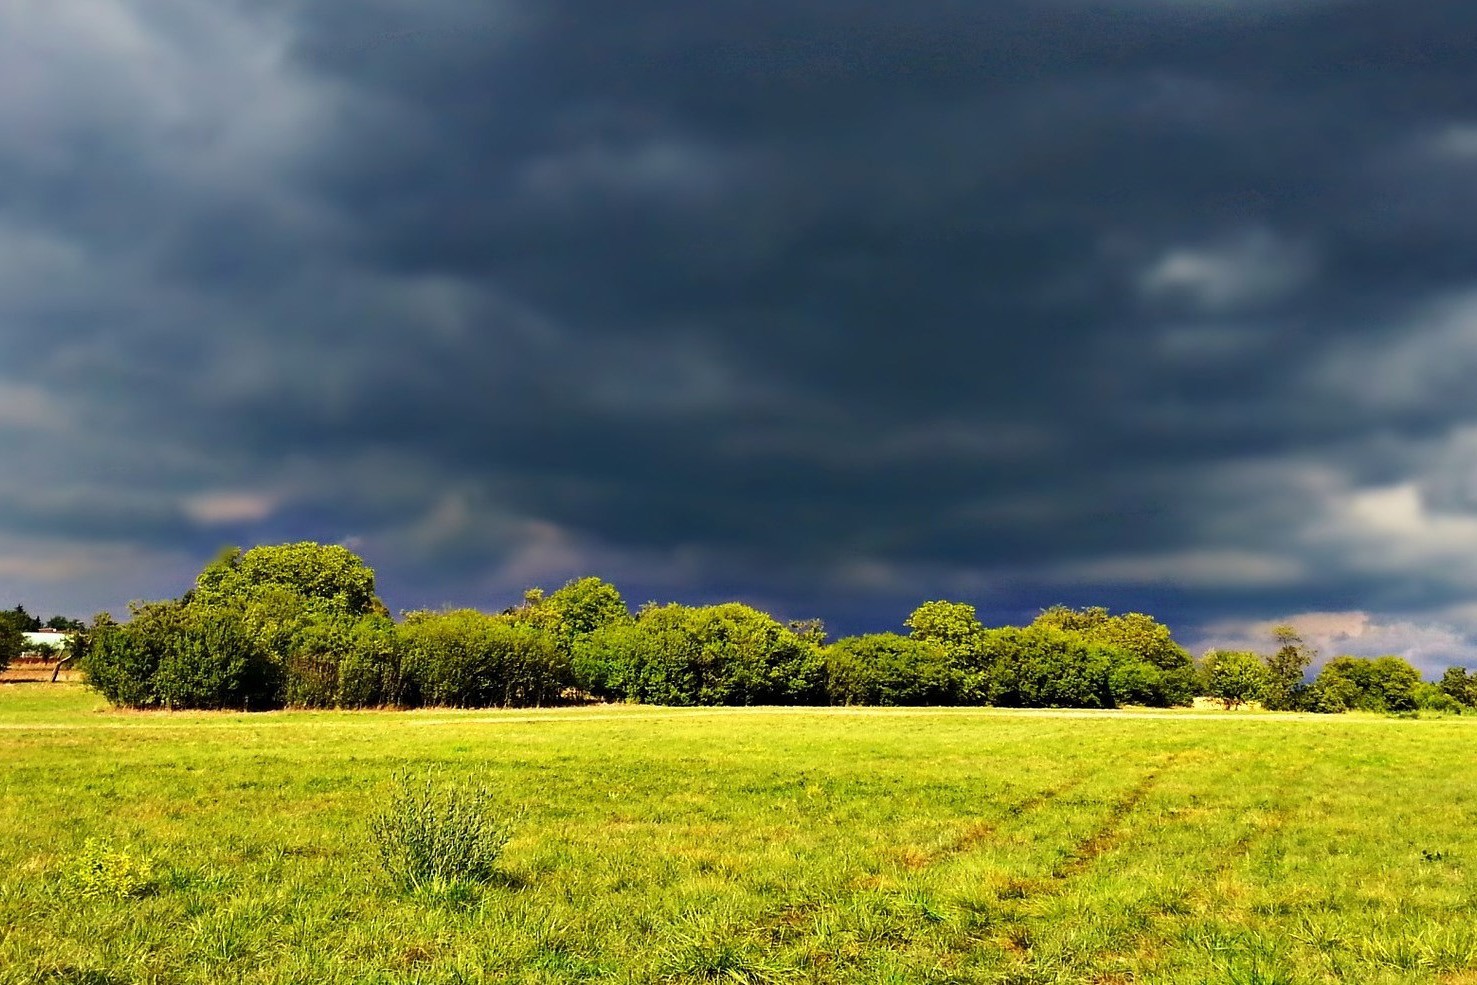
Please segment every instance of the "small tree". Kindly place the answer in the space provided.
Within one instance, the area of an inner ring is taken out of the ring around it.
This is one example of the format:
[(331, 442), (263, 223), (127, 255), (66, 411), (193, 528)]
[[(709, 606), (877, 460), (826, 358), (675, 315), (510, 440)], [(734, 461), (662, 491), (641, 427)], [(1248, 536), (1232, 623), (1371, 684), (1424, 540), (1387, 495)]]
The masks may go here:
[(1307, 646), (1295, 628), (1290, 625), (1280, 625), (1271, 630), (1279, 649), (1266, 660), (1267, 677), (1263, 695), (1263, 705), (1271, 710), (1294, 710), (1303, 706), (1306, 689), (1304, 676), (1314, 657), (1314, 651)]
[(615, 586), (597, 577), (586, 577), (570, 581), (542, 601), (553, 614), (552, 627), (563, 650), (567, 653), (572, 652), (575, 641), (608, 625), (629, 620), (631, 616), (628, 607)]
[(1200, 670), (1201, 689), (1206, 696), (1219, 700), (1228, 711), (1249, 702), (1263, 699), (1268, 679), (1267, 669), (1261, 658), (1253, 652), (1211, 650), (1202, 658)]
[(905, 620), (905, 625), (910, 631), (912, 638), (937, 644), (955, 658), (977, 653), (984, 630), (973, 606), (965, 603), (936, 600), (923, 603)]
[(224, 552), (202, 570), (187, 601), (205, 605), (244, 607), (266, 592), (285, 590), (301, 597), (309, 609), (329, 615), (362, 615), (387, 612), (375, 593), (375, 574), (360, 557), (343, 547), (307, 542), (257, 546), (243, 552), (237, 547)]
[(1460, 704), (1469, 707), (1477, 706), (1477, 677), (1471, 676), (1465, 667), (1449, 667), (1436, 686), (1444, 693)]

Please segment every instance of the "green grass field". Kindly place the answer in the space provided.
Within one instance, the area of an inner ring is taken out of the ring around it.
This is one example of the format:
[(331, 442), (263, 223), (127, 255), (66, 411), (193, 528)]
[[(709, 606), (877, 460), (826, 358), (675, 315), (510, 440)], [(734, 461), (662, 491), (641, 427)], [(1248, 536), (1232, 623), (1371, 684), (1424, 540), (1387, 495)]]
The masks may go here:
[[(1352, 983), (1477, 982), (1477, 721), (1207, 713), (1064, 713), (984, 710), (688, 710), (629, 707), (497, 712), (146, 714), (110, 712), (78, 686), (8, 685), (0, 693), (0, 982), (623, 982)], [(488, 778), (522, 814), (499, 881), (474, 895), (400, 895), (381, 875), (365, 830), (396, 769), (408, 765)], [(90, 837), (153, 867), (153, 890), (135, 899), (83, 894), (75, 861)]]

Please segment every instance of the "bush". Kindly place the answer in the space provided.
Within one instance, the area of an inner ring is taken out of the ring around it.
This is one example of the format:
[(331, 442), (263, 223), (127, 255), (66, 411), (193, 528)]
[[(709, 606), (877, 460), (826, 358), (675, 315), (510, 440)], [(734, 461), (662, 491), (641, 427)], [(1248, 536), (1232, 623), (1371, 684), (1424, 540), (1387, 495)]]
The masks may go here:
[(1155, 666), (1125, 654), (1117, 660), (1112, 662), (1109, 673), (1109, 690), (1114, 705), (1133, 705), (1155, 707), (1163, 707), (1172, 703), (1165, 692), (1165, 673)]
[(89, 838), (80, 853), (69, 862), (66, 873), (68, 887), (84, 897), (97, 898), (130, 899), (143, 897), (158, 887), (154, 868), (148, 860), (115, 847), (111, 843)]
[(409, 770), (395, 774), (390, 799), (370, 822), (370, 837), (385, 873), (397, 887), (409, 891), (424, 889), (443, 890), (459, 884), (478, 884), (490, 881), (496, 874), (496, 864), (511, 835), (512, 820), (499, 814), (495, 797), (487, 786), (468, 782), (448, 783), (432, 773), (417, 778)]
[(1462, 714), (1470, 709), (1465, 705), (1451, 694), (1436, 684), (1422, 681), (1415, 687), (1414, 694), (1417, 706), (1420, 710), (1448, 714)]
[(163, 643), (154, 686), (158, 702), (168, 709), (246, 709), (279, 706), (279, 675), (248, 633), (239, 613), (231, 610), (196, 609), (187, 607), (184, 620)]
[(675, 604), (644, 607), (633, 623), (614, 623), (592, 633), (576, 645), (575, 674), (581, 686), (602, 697), (671, 705), (819, 704), (825, 698), (825, 669), (817, 648), (769, 616), (739, 602), (712, 606), (691, 607)]
[(404, 691), (402, 671), (402, 643), (395, 624), (387, 617), (370, 617), (359, 621), (353, 625), (349, 646), (342, 656), (338, 666), (337, 702), (339, 707), (358, 708), (404, 704)]
[(502, 617), (490, 616), (471, 609), (448, 612), (412, 614), (400, 630), (403, 647), (404, 690), (407, 700), (416, 703), (459, 707), (536, 706), (558, 702), (572, 679), (567, 658), (559, 649), (551, 634), (526, 624), (515, 624)]
[(239, 612), (165, 602), (133, 606), (133, 618), (122, 626), (105, 619), (96, 620), (82, 664), (86, 682), (116, 705), (139, 708), (162, 707), (181, 709), (264, 708), (279, 705), (280, 675), (248, 632)]
[(1200, 668), (1201, 690), (1204, 695), (1219, 700), (1228, 710), (1248, 702), (1261, 700), (1269, 681), (1269, 675), (1265, 663), (1257, 654), (1247, 651), (1211, 650), (1203, 656)]
[(1057, 707), (1090, 708), (1113, 707), (1113, 698), (1109, 676), (1112, 665), (1123, 658), (1120, 653), (1090, 643), (1078, 634), (1044, 627), (1006, 628), (986, 630), (982, 638), (980, 652), (984, 674), (972, 684), (973, 692), (969, 697), (975, 702), (1013, 707)]
[(135, 708), (157, 707), (159, 702), (155, 686), (156, 674), (173, 637), (179, 632), (185, 618), (183, 606), (175, 602), (136, 604), (131, 607), (132, 619), (126, 624), (115, 623), (105, 615), (96, 618), (89, 634), (90, 646), (80, 662), (85, 682), (114, 705)]
[(1417, 689), (1421, 682), (1420, 673), (1404, 659), (1394, 656), (1385, 656), (1373, 659), (1347, 656), (1340, 656), (1331, 660), (1322, 668), (1310, 689), (1307, 700), (1312, 711), (1337, 712), (1348, 710), (1387, 712), (1413, 711), (1417, 706)]
[(933, 642), (887, 633), (841, 639), (823, 650), (827, 679), (827, 693), (832, 704), (853, 705), (949, 705), (957, 700), (959, 677), (953, 661), (943, 647)]

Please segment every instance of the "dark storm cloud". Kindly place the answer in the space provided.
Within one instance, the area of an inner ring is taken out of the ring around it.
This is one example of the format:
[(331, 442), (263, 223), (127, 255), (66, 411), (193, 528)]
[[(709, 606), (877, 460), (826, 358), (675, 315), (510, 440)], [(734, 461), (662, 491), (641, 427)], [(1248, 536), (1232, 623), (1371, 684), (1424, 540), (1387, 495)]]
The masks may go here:
[(108, 542), (150, 557), (203, 557), (216, 539), (347, 538), (377, 562), (392, 604), (476, 600), (594, 568), (644, 594), (747, 597), (855, 627), (893, 624), (919, 597), (951, 592), (1005, 620), (1061, 598), (1145, 607), (1192, 628), (1297, 611), (1369, 609), (1477, 626), (1463, 605), (1477, 585), (1476, 446), (1477, 293), (1473, 292), (1477, 117), (1469, 110), (1471, 13), (1460, 4), (1060, 1), (1010, 4), (228, 5), (216, 11), (117, 3), (89, 22), (41, 12), (0, 15), (11, 45), (0, 147), (0, 311), (10, 352), (0, 372), (0, 439), (30, 472), (0, 481), (0, 536), (13, 554), (0, 586), (35, 594), (25, 560)]

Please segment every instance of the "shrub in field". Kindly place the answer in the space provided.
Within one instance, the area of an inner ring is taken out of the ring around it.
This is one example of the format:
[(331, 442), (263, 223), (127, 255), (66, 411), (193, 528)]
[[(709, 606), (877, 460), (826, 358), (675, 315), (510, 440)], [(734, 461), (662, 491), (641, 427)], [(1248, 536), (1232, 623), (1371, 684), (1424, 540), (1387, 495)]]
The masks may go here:
[(1419, 672), (1404, 659), (1394, 656), (1371, 658), (1341, 656), (1328, 661), (1321, 670), (1308, 692), (1307, 701), (1311, 710), (1323, 712), (1358, 710), (1385, 712), (1411, 711), (1417, 709), (1417, 688), (1421, 681)]
[(280, 686), (277, 671), (249, 634), (238, 612), (219, 610), (172, 602), (135, 605), (131, 621), (121, 625), (102, 618), (95, 623), (81, 664), (87, 683), (116, 705), (140, 708), (262, 708), (277, 705)]
[(140, 898), (153, 891), (157, 884), (154, 868), (148, 860), (100, 840), (88, 839), (79, 854), (70, 860), (65, 873), (67, 886), (84, 897), (122, 899)]
[(485, 883), (496, 875), (496, 864), (511, 835), (512, 820), (499, 811), (496, 799), (488, 787), (469, 782), (451, 782), (433, 773), (418, 776), (406, 770), (394, 776), (392, 794), (370, 822), (370, 835), (385, 873), (395, 885), (405, 890), (442, 889), (459, 884)]
[(136, 708), (154, 707), (160, 704), (154, 684), (157, 671), (171, 642), (185, 620), (184, 607), (175, 601), (132, 605), (132, 619), (126, 624), (115, 623), (104, 614), (95, 619), (89, 634), (90, 646), (80, 662), (86, 683), (115, 705)]
[(842, 638), (824, 649), (823, 654), (827, 677), (827, 693), (832, 704), (851, 705), (949, 705), (957, 701), (960, 676), (951, 657), (941, 646), (931, 641), (906, 637), (891, 633)]
[(1202, 658), (1199, 670), (1201, 685), (1199, 689), (1204, 695), (1219, 700), (1227, 710), (1248, 702), (1261, 700), (1268, 682), (1268, 670), (1258, 654), (1246, 651), (1210, 650)]
[(577, 647), (577, 679), (596, 695), (658, 704), (697, 705), (811, 704), (824, 702), (825, 671), (818, 649), (766, 614), (738, 602), (693, 608), (676, 604), (644, 607), (632, 624), (612, 624), (592, 634)]
[(248, 633), (239, 613), (231, 610), (198, 609), (187, 607), (184, 619), (164, 643), (154, 685), (157, 702), (167, 708), (198, 709), (243, 709), (270, 707), (280, 704), (278, 672)]
[(534, 706), (558, 702), (570, 681), (568, 661), (548, 632), (473, 610), (461, 610), (443, 613), (413, 613), (400, 628), (406, 694), (411, 702), (459, 707)]
[(1113, 699), (1109, 675), (1117, 654), (1103, 647), (1092, 644), (1077, 634), (1044, 627), (1007, 627), (984, 631), (980, 652), (985, 673), (973, 683), (974, 693), (969, 696), (974, 702), (1014, 707), (1112, 707)]

